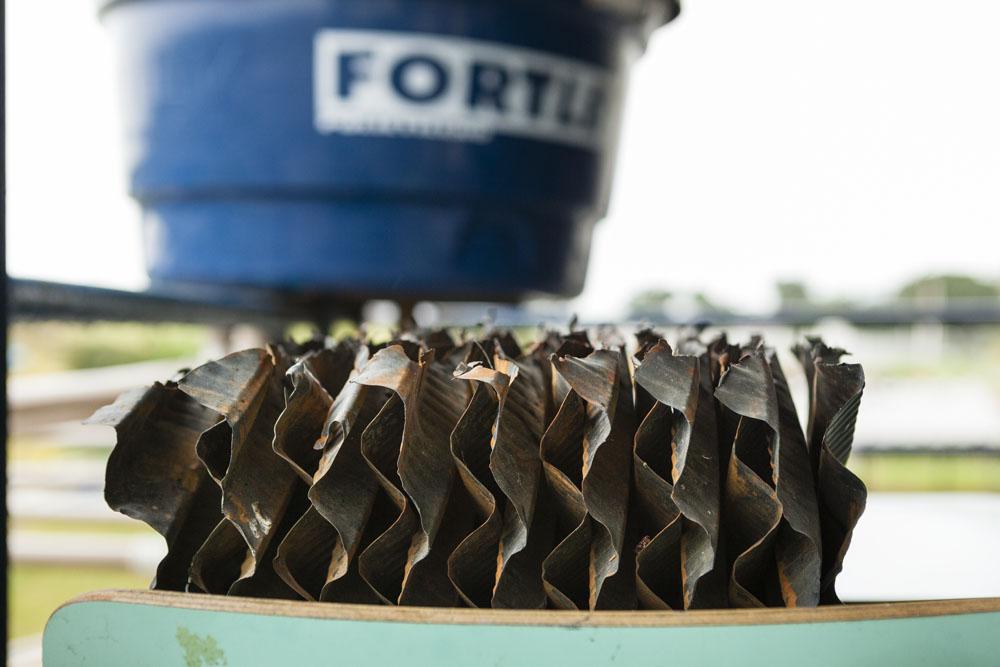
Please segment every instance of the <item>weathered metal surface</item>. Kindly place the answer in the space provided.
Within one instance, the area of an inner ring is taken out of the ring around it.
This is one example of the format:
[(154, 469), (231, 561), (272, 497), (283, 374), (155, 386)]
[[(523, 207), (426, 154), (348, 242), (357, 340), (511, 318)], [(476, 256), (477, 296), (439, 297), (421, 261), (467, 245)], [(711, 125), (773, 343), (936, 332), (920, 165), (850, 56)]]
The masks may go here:
[(763, 352), (756, 350), (727, 369), (716, 392), (717, 400), (739, 418), (731, 447), (724, 491), (724, 516), (731, 556), (731, 567), (729, 581), (729, 601), (731, 606), (744, 607), (775, 605), (780, 600), (774, 544), (781, 518), (782, 508), (774, 487), (774, 475), (780, 443), (778, 439), (778, 407), (773, 385)]
[(807, 443), (801, 427), (786, 378), (773, 351), (769, 351), (766, 355), (774, 386), (778, 409), (779, 431), (778, 435), (779, 447), (775, 477), (775, 487), (783, 516), (776, 543), (779, 581), (785, 606), (815, 606), (819, 601), (822, 548), (821, 527), (815, 487), (811, 473)]
[(322, 349), (308, 353), (289, 368), (286, 375), (285, 406), (274, 426), (274, 451), (287, 461), (304, 482), (311, 485), (324, 448), (323, 428), (334, 399), (344, 387), (353, 368), (359, 345), (351, 341), (341, 343), (330, 349)]
[(359, 574), (381, 601), (387, 604), (397, 604), (400, 595), (409, 546), (419, 523), (419, 519), (409, 499), (402, 489), (396, 466), (399, 457), (404, 421), (404, 410), (402, 401), (394, 394), (384, 405), (362, 434), (361, 448), (363, 456), (374, 472), (383, 492), (390, 501), (390, 525), (381, 533), (360, 553), (358, 562)]
[(106, 496), (111, 507), (152, 524), (167, 540), (169, 552), (158, 571), (154, 587), (219, 594), (394, 605), (588, 609), (695, 609), (725, 607), (806, 606), (837, 602), (834, 583), (865, 500), (864, 485), (845, 468), (864, 382), (860, 366), (839, 363), (843, 352), (814, 341), (796, 349), (810, 383), (810, 427), (802, 431), (785, 377), (774, 353), (759, 338), (737, 347), (722, 337), (703, 343), (696, 332), (683, 333), (675, 350), (654, 331), (643, 331), (628, 349), (617, 331), (549, 333), (524, 350), (508, 332), (489, 330), (457, 341), (446, 332), (405, 332), (384, 346), (349, 339), (332, 346), (319, 341), (240, 352), (190, 371), (179, 381), (130, 394), (96, 414), (93, 421), (116, 426), (119, 441), (108, 465)]
[[(708, 583), (701, 580), (716, 567), (720, 519), (720, 498), (718, 440), (715, 411), (710, 385), (702, 382), (702, 373), (708, 369), (699, 356), (674, 355), (666, 342), (661, 340), (643, 352), (641, 362), (636, 372), (636, 384), (645, 390), (655, 402), (640, 426), (635, 442), (635, 482), (637, 491), (642, 494), (643, 480), (655, 475), (669, 495), (660, 506), (667, 510), (676, 508), (676, 516), (663, 523), (663, 537), (657, 536), (638, 555), (638, 582), (642, 590), (645, 571), (671, 588), (671, 608), (694, 608), (719, 606), (721, 601)], [(663, 538), (670, 544), (671, 565), (668, 571), (654, 554), (646, 552)], [(664, 596), (658, 595), (659, 599), (666, 603)], [(655, 433), (655, 442), (648, 441)]]
[(223, 416), (231, 434), (226, 458), (225, 439), (220, 436), (224, 429), (217, 425), (205, 433), (214, 444), (209, 448), (204, 441), (200, 446), (201, 451), (210, 452), (216, 476), (222, 469), (222, 461), (229, 460), (219, 481), (222, 491), (222, 510), (224, 515), (238, 530), (249, 550), (249, 557), (230, 589), (232, 593), (255, 594), (260, 583), (264, 592), (273, 590), (273, 553), (281, 539), (298, 517), (288, 515), (297, 511), (295, 495), (303, 495), (304, 485), (293, 470), (273, 450), (274, 426), (284, 407), (282, 379), (289, 365), (286, 353), (277, 347), (266, 350), (250, 350), (233, 354), (195, 369), (183, 377), (179, 383), (180, 389), (200, 403)]
[[(451, 451), (457, 470), (457, 482), (464, 490), (473, 511), (474, 528), (450, 555), (448, 562), (449, 577), (465, 604), (475, 607), (491, 607), (498, 571), (497, 557), (499, 553), (503, 524), (501, 500), (502, 496), (490, 469), (491, 433), (499, 408), (498, 397), (483, 384), (476, 389), (470, 402), (451, 435)], [(456, 372), (465, 373), (467, 369), (460, 367)]]
[[(436, 360), (440, 349), (422, 350), (418, 360), (411, 359), (400, 346), (394, 345), (377, 352), (354, 380), (358, 384), (391, 389), (402, 402), (404, 416), (397, 464), (401, 490), (410, 499), (420, 521), (407, 551), (399, 603), (432, 606), (445, 606), (457, 603), (457, 595), (447, 576), (447, 559), (461, 537), (454, 522), (446, 522), (455, 468), (450, 453), (450, 436), (466, 406), (468, 394), (465, 384), (453, 380), (454, 364)], [(454, 512), (468, 511), (466, 503), (455, 503)]]
[(210, 427), (218, 418), (213, 411), (202, 406), (179, 390), (174, 383), (156, 383), (149, 388), (124, 394), (115, 403), (100, 410), (90, 418), (89, 423), (114, 426), (118, 443), (109, 458), (106, 471), (105, 500), (112, 509), (147, 523), (165, 538), (169, 551), (159, 565), (152, 585), (154, 589), (182, 591), (186, 588), (191, 559), (221, 518), (219, 490), (197, 458), (196, 444), (202, 431)]
[(852, 447), (856, 420), (865, 383), (864, 373), (861, 365), (840, 363), (844, 350), (828, 347), (820, 339), (810, 339), (808, 347), (800, 346), (795, 349), (804, 366), (809, 384), (810, 402), (808, 433), (820, 510), (823, 543), (821, 601), (825, 603), (838, 602), (834, 581), (842, 568), (844, 557), (849, 546), (853, 530), (864, 510), (867, 494), (865, 484), (845, 467)]
[[(389, 391), (378, 387), (368, 387), (349, 380), (331, 406), (322, 433), (324, 449), (309, 492), (309, 497), (317, 513), (328, 522), (336, 533), (325, 581), (319, 599), (346, 602), (376, 602), (378, 598), (372, 589), (362, 579), (358, 569), (358, 554), (389, 527), (388, 507), (390, 503), (381, 490), (375, 473), (366, 461), (361, 450), (362, 434), (389, 399)], [(356, 377), (370, 357), (370, 349), (363, 345), (358, 348), (351, 377)]]
[(624, 352), (617, 350), (596, 350), (585, 358), (555, 355), (552, 363), (580, 402), (579, 411), (584, 424), (579, 491), (587, 514), (580, 524), (589, 537), (586, 541), (575, 538), (558, 545), (546, 560), (545, 569), (552, 577), (558, 567), (572, 567), (581, 561), (581, 548), (586, 548), (588, 608), (635, 608), (636, 600), (633, 559), (635, 550), (624, 548), (628, 509), (632, 442), (635, 430), (631, 380)]
[(591, 524), (581, 488), (582, 478), (583, 445), (586, 417), (586, 405), (576, 392), (570, 391), (563, 400), (557, 413), (545, 432), (540, 446), (548, 492), (547, 497), (555, 518), (554, 541), (557, 545), (543, 563), (542, 580), (551, 605), (563, 609), (587, 609), (589, 605), (589, 547), (591, 539)]
[[(449, 562), (449, 569), (460, 592), (464, 587), (459, 581), (468, 581), (471, 587), (480, 588), (488, 580), (477, 572), (480, 559), (495, 563), (490, 589), (490, 605), (503, 608), (539, 608), (545, 606), (545, 594), (541, 582), (542, 559), (547, 552), (538, 548), (550, 539), (536, 513), (542, 480), (539, 446), (546, 423), (547, 388), (540, 358), (531, 355), (513, 362), (500, 352), (494, 356), (491, 367), (480, 362), (459, 366), (454, 377), (479, 384), (472, 402), (462, 418), (463, 427), (452, 440), (452, 451), (463, 481), (485, 519), (478, 529), (458, 546)], [(468, 603), (482, 606), (464, 594)]]

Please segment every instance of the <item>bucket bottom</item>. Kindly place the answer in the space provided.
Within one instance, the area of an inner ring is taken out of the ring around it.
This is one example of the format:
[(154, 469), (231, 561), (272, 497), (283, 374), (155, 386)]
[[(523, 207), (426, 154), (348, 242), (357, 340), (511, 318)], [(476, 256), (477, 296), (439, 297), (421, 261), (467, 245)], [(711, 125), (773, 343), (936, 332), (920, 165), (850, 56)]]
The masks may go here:
[(574, 216), (495, 208), (478, 208), (389, 202), (267, 199), (211, 200), (145, 202), (144, 227), (148, 271), (153, 281), (243, 286), (294, 291), (325, 292), (348, 299), (384, 298), (512, 301), (539, 294), (573, 297), (582, 290), (593, 225)]

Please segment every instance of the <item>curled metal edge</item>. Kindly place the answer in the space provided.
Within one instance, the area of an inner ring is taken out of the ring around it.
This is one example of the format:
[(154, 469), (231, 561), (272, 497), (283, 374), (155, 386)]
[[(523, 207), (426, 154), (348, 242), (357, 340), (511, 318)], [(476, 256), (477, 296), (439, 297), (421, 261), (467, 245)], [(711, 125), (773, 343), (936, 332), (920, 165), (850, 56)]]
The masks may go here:
[(181, 392), (174, 383), (155, 383), (151, 387), (124, 394), (111, 405), (98, 410), (86, 423), (112, 426), (117, 434), (116, 444), (109, 457), (106, 469), (104, 497), (111, 509), (145, 522), (165, 538), (168, 552), (158, 565), (151, 588), (161, 590), (183, 591), (187, 587), (189, 567), (194, 554), (222, 517), (220, 491), (198, 460), (196, 446), (201, 433), (219, 418), (215, 412), (202, 406)]
[(498, 546), (497, 574), (491, 602), (492, 606), (503, 608), (542, 608), (545, 603), (545, 593), (541, 583), (541, 555), (535, 546), (543, 536), (532, 534), (542, 475), (539, 451), (541, 438), (546, 426), (546, 391), (544, 374), (531, 357), (519, 359), (516, 363), (499, 353), (494, 359), (494, 369), (481, 365), (463, 366), (455, 373), (456, 377), (480, 384), (495, 394), (496, 404), (489, 432), (489, 470), (497, 488), (504, 498), (504, 518)]
[(278, 547), (273, 563), (274, 570), (283, 581), (306, 600), (315, 601), (320, 598), (332, 566), (334, 549), (339, 538), (335, 528), (311, 505), (286, 535)]
[(499, 545), (502, 528), (502, 516), (497, 502), (500, 492), (489, 469), (491, 431), (496, 418), (498, 402), (496, 395), (484, 386), (479, 386), (451, 435), (451, 451), (458, 473), (458, 482), (464, 486), (472, 504), (477, 525), (459, 544), (448, 557), (448, 576), (465, 603), (473, 607), (491, 607), (499, 566), (498, 561)]
[(281, 520), (260, 559), (252, 571), (243, 573), (230, 587), (229, 595), (238, 596), (297, 600), (304, 599), (302, 595), (285, 581), (274, 567), (279, 548), (293, 528), (302, 518), (309, 508), (305, 485), (297, 484), (289, 505), (282, 515)]
[[(378, 479), (363, 455), (361, 445), (364, 431), (388, 401), (391, 394), (385, 389), (365, 386), (349, 381), (336, 397), (323, 428), (321, 439), (325, 447), (308, 496), (317, 510), (331, 525), (337, 533), (326, 581), (320, 594), (322, 600), (353, 602), (375, 602), (377, 597), (360, 575), (357, 555), (387, 529), (391, 522), (379, 508), (390, 504), (380, 487)], [(362, 345), (356, 352), (351, 379), (356, 378), (370, 357), (370, 350)]]
[(547, 391), (544, 367), (550, 367), (548, 360), (542, 361), (536, 356), (527, 356), (513, 362), (506, 358), (496, 358), (497, 381), (505, 374), (509, 379), (505, 388), (502, 382), (488, 382), (499, 394), (500, 404), (494, 429), (490, 467), (498, 485), (508, 501), (500, 547), (500, 570), (493, 602), (493, 607), (510, 608), (543, 608), (546, 598), (541, 581), (541, 565), (548, 546), (548, 532), (541, 527), (545, 522), (538, 509), (542, 481), (540, 442), (547, 425), (546, 416)]
[(190, 569), (188, 591), (222, 595), (227, 595), (235, 581), (241, 577), (253, 560), (245, 541), (239, 531), (233, 523), (223, 518), (218, 523), (194, 555)]
[[(423, 352), (418, 361), (413, 361), (400, 346), (389, 346), (374, 355), (354, 381), (360, 384), (379, 386), (392, 390), (403, 401), (404, 423), (398, 462), (398, 473), (403, 490), (412, 501), (420, 519), (420, 527), (409, 549), (399, 604), (444, 605), (453, 604), (458, 597), (447, 575), (447, 558), (464, 535), (455, 521), (445, 522), (446, 512), (468, 512), (468, 505), (450, 503), (455, 467), (450, 455), (450, 436), (466, 407), (470, 392), (465, 383), (455, 382), (452, 376), (454, 365), (435, 361), (435, 350)], [(442, 532), (442, 544), (435, 543)]]
[(256, 558), (246, 543), (237, 526), (227, 519), (221, 520), (192, 558), (188, 590), (212, 594), (283, 599), (301, 599), (300, 594), (284, 582), (272, 565), (279, 545), (296, 522), (307, 509), (304, 487), (300, 487), (276, 529), (274, 538), (260, 557)]
[(553, 361), (557, 371), (569, 385), (587, 404), (587, 424), (584, 442), (583, 476), (580, 487), (588, 515), (592, 520), (591, 553), (589, 571), (589, 608), (594, 609), (610, 608), (623, 609), (635, 608), (636, 603), (634, 573), (623, 567), (625, 558), (635, 556), (631, 549), (627, 555), (624, 548), (628, 514), (632, 448), (635, 426), (631, 378), (624, 353), (616, 350), (597, 350), (586, 357), (556, 356)]
[(647, 351), (636, 373), (636, 383), (644, 388), (658, 403), (672, 409), (674, 417), (670, 476), (672, 484), (670, 497), (674, 505), (686, 520), (681, 533), (683, 608), (714, 607), (718, 602), (709, 582), (703, 580), (716, 566), (718, 555), (720, 504), (719, 458), (715, 408), (709, 383), (702, 377), (707, 361), (700, 356), (674, 355), (667, 344), (661, 341)]
[(785, 606), (817, 606), (820, 601), (820, 587), (822, 560), (822, 540), (821, 523), (815, 482), (812, 474), (808, 447), (786, 378), (775, 353), (768, 349), (766, 356), (773, 380), (779, 411), (780, 432), (776, 484), (777, 497), (782, 506), (783, 519), (776, 542), (776, 552), (779, 581)]
[(389, 497), (380, 489), (376, 495), (362, 532), (352, 553), (340, 538), (334, 548), (327, 579), (320, 594), (320, 601), (360, 604), (381, 604), (385, 602), (361, 575), (359, 554), (363, 553), (365, 549), (388, 530), (398, 515), (398, 511)]
[(823, 557), (820, 602), (826, 604), (840, 603), (835, 588), (836, 577), (840, 572), (855, 527), (866, 506), (867, 490), (863, 482), (846, 467), (853, 442), (854, 429), (865, 384), (864, 371), (860, 365), (840, 363), (843, 350), (826, 346), (820, 339), (810, 339), (808, 347), (800, 347), (795, 350), (805, 366), (810, 385), (809, 443), (811, 451), (817, 453), (816, 472), (823, 542)]
[(733, 607), (760, 607), (777, 603), (770, 588), (777, 588), (777, 572), (774, 553), (774, 545), (782, 515), (782, 508), (773, 485), (779, 439), (778, 408), (770, 373), (762, 352), (756, 350), (729, 367), (714, 395), (720, 403), (739, 417), (736, 433), (732, 442), (725, 487), (723, 513), (728, 545), (736, 556), (731, 560), (729, 583), (729, 601)]
[(545, 483), (543, 489), (550, 532), (549, 536), (553, 546), (542, 561), (542, 585), (551, 606), (562, 609), (589, 609), (589, 580), (591, 525), (581, 489), (583, 470), (583, 442), (586, 424), (586, 404), (554, 368), (551, 357), (569, 355), (586, 356), (594, 351), (586, 331), (575, 330), (575, 322), (570, 324), (570, 334), (564, 335), (550, 331), (534, 347), (532, 354), (551, 361), (541, 367), (546, 374), (553, 414), (539, 444)]
[(405, 572), (408, 549), (415, 533), (419, 528), (419, 519), (411, 506), (409, 499), (402, 490), (396, 466), (404, 427), (404, 410), (402, 400), (394, 393), (362, 433), (361, 447), (362, 455), (376, 476), (377, 481), (395, 509), (395, 516), (386, 530), (372, 541), (358, 556), (359, 574), (384, 604), (398, 604)]
[(546, 501), (552, 505), (555, 522), (553, 538), (557, 544), (543, 561), (542, 570), (543, 586), (552, 606), (562, 609), (589, 609), (589, 577), (591, 526), (580, 485), (582, 481), (583, 442), (586, 426), (586, 403), (574, 392), (570, 390), (543, 436), (540, 448), (546, 482)]
[[(272, 555), (268, 553), (272, 540), (282, 538), (281, 526), (287, 524), (285, 531), (290, 528), (286, 515), (294, 495), (303, 485), (293, 470), (273, 451), (274, 425), (285, 404), (280, 383), (288, 364), (282, 352), (274, 347), (267, 350), (248, 350), (232, 354), (194, 369), (182, 378), (178, 385), (181, 390), (203, 405), (224, 416), (232, 434), (228, 465), (221, 481), (223, 515), (236, 526), (250, 550), (252, 566), (243, 568), (240, 579), (251, 579), (259, 568), (264, 567), (270, 572)], [(217, 425), (206, 430), (206, 434), (220, 432)]]
[(310, 352), (293, 364), (286, 373), (285, 405), (274, 426), (273, 448), (275, 452), (285, 460), (306, 484), (312, 484), (325, 444), (323, 429), (335, 397), (341, 392), (354, 366), (357, 345), (352, 341), (342, 341), (335, 347)]
[(635, 492), (633, 506), (636, 527), (644, 535), (636, 548), (636, 588), (639, 607), (647, 609), (683, 609), (681, 567), (681, 539), (682, 519), (681, 514), (671, 497), (673, 486), (670, 480), (670, 447), (673, 418), (672, 408), (657, 402), (652, 407), (640, 424), (635, 435), (633, 464)]
[[(346, 382), (344, 366), (350, 363), (350, 377), (356, 377), (369, 357), (369, 348), (357, 341), (342, 341), (333, 350), (313, 352), (289, 370), (288, 375), (310, 386), (308, 395), (321, 400), (294, 400), (299, 387), (298, 383), (275, 427), (275, 451), (281, 451), (282, 423), (286, 421), (300, 426), (286, 431), (286, 435), (295, 434), (296, 450), (300, 453), (307, 447), (315, 452), (308, 495), (311, 506), (280, 544), (274, 563), (275, 569), (286, 583), (308, 599), (340, 600), (354, 602), (378, 602), (377, 596), (360, 577), (356, 555), (364, 536), (379, 489), (378, 481), (361, 454), (361, 433), (389, 398), (386, 390)], [(329, 392), (335, 390), (337, 399), (329, 400)], [(389, 526), (378, 527), (379, 535)]]

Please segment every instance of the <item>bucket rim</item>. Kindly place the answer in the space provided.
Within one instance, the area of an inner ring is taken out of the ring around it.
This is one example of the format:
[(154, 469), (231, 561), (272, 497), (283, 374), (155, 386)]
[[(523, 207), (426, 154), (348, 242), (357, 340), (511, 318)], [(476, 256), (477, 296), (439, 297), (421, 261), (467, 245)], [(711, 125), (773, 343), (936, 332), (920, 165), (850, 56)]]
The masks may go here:
[(580, 0), (581, 9), (606, 12), (614, 15), (620, 19), (637, 21), (653, 29), (666, 24), (678, 17), (681, 11), (681, 0)]
[[(569, 0), (571, 4), (576, 4), (578, 9), (582, 10), (608, 14), (619, 20), (631, 21), (651, 31), (676, 19), (681, 11), (681, 0)], [(118, 6), (147, 0), (92, 0), (99, 17)], [(544, 0), (552, 3), (557, 0)]]

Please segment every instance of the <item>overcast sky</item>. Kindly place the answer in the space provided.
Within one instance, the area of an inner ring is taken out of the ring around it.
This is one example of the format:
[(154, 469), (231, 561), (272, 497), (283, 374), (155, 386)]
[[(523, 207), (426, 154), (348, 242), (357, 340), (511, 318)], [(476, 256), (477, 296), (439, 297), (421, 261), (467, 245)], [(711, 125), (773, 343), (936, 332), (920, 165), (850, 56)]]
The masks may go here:
[[(927, 272), (957, 271), (1000, 280), (1000, 88), (998, 84), (1000, 4), (986, 0), (847, 0), (836, 3), (793, 0), (687, 0), (682, 18), (658, 32), (633, 76), (611, 213), (597, 230), (587, 287), (575, 306), (586, 317), (618, 317), (630, 293), (649, 287), (704, 291), (721, 303), (753, 310), (772, 306), (775, 280), (802, 279), (822, 294), (874, 298), (893, 291), (901, 282)], [(136, 207), (125, 196), (110, 48), (88, 1), (8, 0), (8, 267), (12, 275), (134, 288), (144, 285)]]

